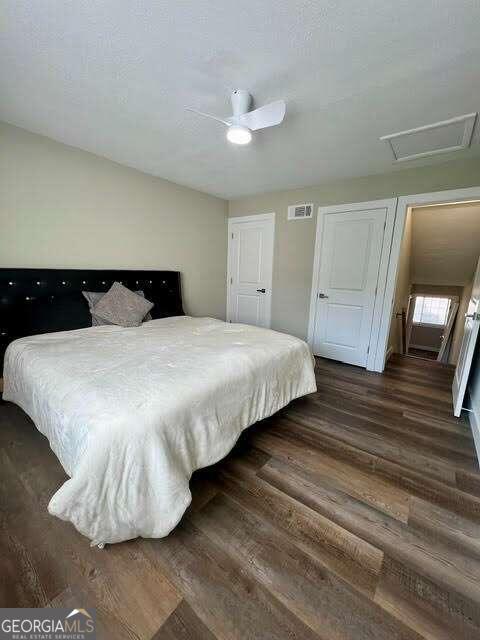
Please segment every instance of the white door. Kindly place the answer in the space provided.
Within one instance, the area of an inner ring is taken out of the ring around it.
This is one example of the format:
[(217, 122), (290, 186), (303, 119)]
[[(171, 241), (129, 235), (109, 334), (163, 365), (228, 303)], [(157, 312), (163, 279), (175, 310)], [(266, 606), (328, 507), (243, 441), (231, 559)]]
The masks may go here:
[(228, 282), (227, 317), (228, 321), (255, 325), (270, 328), (274, 234), (274, 227), (275, 221), (274, 214), (263, 214), (263, 215), (232, 218), (229, 221), (228, 263), (229, 267)]
[(405, 354), (409, 354), (408, 353), (410, 346), (412, 330), (413, 326), (413, 317), (415, 305), (415, 296), (409, 294), (408, 302), (406, 320), (406, 325), (405, 329), (406, 333), (405, 342)]
[(323, 226), (321, 238), (313, 349), (315, 354), (325, 357), (364, 367), (367, 363), (382, 249), (387, 212), (385, 208), (367, 210), (326, 213), (323, 218)]
[(473, 357), (480, 324), (480, 259), (479, 259), (473, 283), (472, 292), (467, 312), (465, 316), (465, 324), (463, 337), (457, 365), (455, 371), (452, 389), (453, 397), (454, 415), (458, 417), (460, 416), (472, 361)]

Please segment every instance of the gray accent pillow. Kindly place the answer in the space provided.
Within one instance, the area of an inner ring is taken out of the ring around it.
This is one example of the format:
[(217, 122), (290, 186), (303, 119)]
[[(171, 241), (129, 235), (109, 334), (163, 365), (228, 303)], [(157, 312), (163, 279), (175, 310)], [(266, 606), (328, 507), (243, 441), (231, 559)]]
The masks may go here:
[(92, 326), (107, 325), (113, 324), (112, 323), (102, 319), (93, 313), (93, 308), (98, 301), (105, 295), (105, 292), (96, 292), (82, 291), (83, 296), (85, 297), (88, 303), (90, 314), (91, 312)]
[(125, 327), (130, 327), (139, 326), (148, 312), (153, 308), (154, 304), (120, 284), (119, 282), (114, 282), (112, 286), (106, 294), (93, 306), (92, 313), (104, 320), (108, 321), (113, 324)]
[[(108, 321), (101, 318), (93, 313), (93, 308), (105, 294), (107, 292), (98, 292), (82, 291), (82, 293), (86, 300), (87, 300), (92, 321), (92, 326), (110, 325), (114, 323)], [(146, 322), (152, 320), (152, 316), (149, 312), (142, 321)], [(145, 297), (143, 290), (137, 290), (135, 293), (140, 296)]]

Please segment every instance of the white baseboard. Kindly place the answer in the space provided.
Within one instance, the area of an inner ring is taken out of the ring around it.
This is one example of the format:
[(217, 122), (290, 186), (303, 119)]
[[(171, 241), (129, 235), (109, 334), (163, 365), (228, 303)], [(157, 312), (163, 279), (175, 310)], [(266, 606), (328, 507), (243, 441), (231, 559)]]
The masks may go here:
[(480, 406), (473, 405), (472, 398), (470, 395), (470, 410), (468, 414), (470, 426), (474, 441), (476, 451), (477, 455), (477, 461), (480, 466)]
[(440, 349), (432, 347), (423, 345), (414, 344), (410, 343), (409, 348), (414, 348), (420, 350), (429, 351), (438, 353)]

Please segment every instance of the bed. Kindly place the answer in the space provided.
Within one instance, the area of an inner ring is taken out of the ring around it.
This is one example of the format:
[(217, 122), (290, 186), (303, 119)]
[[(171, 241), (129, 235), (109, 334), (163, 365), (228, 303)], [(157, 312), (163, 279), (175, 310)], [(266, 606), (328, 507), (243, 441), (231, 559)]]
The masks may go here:
[(216, 463), (229, 452), (244, 429), (279, 410), (293, 399), (316, 390), (312, 357), (306, 343), (292, 336), (248, 325), (232, 324), (211, 318), (195, 318), (183, 315), (165, 315), (157, 312), (152, 320), (137, 327), (97, 326), (20, 337), (10, 342), (5, 354), (4, 373), (4, 400), (15, 402), (30, 416), (39, 430), (48, 438), (50, 445), (69, 477), (51, 499), (48, 508), (50, 513), (71, 523), (95, 545), (118, 542), (140, 536), (158, 538), (165, 536), (176, 526), (190, 502), (189, 480), (194, 470)]

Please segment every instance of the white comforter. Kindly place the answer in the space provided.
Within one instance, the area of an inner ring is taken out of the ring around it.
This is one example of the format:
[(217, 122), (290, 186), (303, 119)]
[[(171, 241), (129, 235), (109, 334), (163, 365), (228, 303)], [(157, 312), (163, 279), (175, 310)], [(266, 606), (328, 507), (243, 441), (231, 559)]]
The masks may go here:
[(243, 429), (277, 411), (295, 398), (316, 391), (311, 353), (303, 341), (288, 335), (247, 325), (229, 324), (210, 318), (182, 317), (149, 321), (136, 328), (104, 326), (23, 338), (12, 342), (6, 353), (4, 373), (4, 398), (22, 407), (46, 437), (66, 472), (70, 477), (50, 500), (49, 513), (69, 521), (95, 544), (117, 542), (137, 537), (164, 537), (175, 527), (190, 502), (189, 480), (193, 471), (217, 462), (231, 450)]

